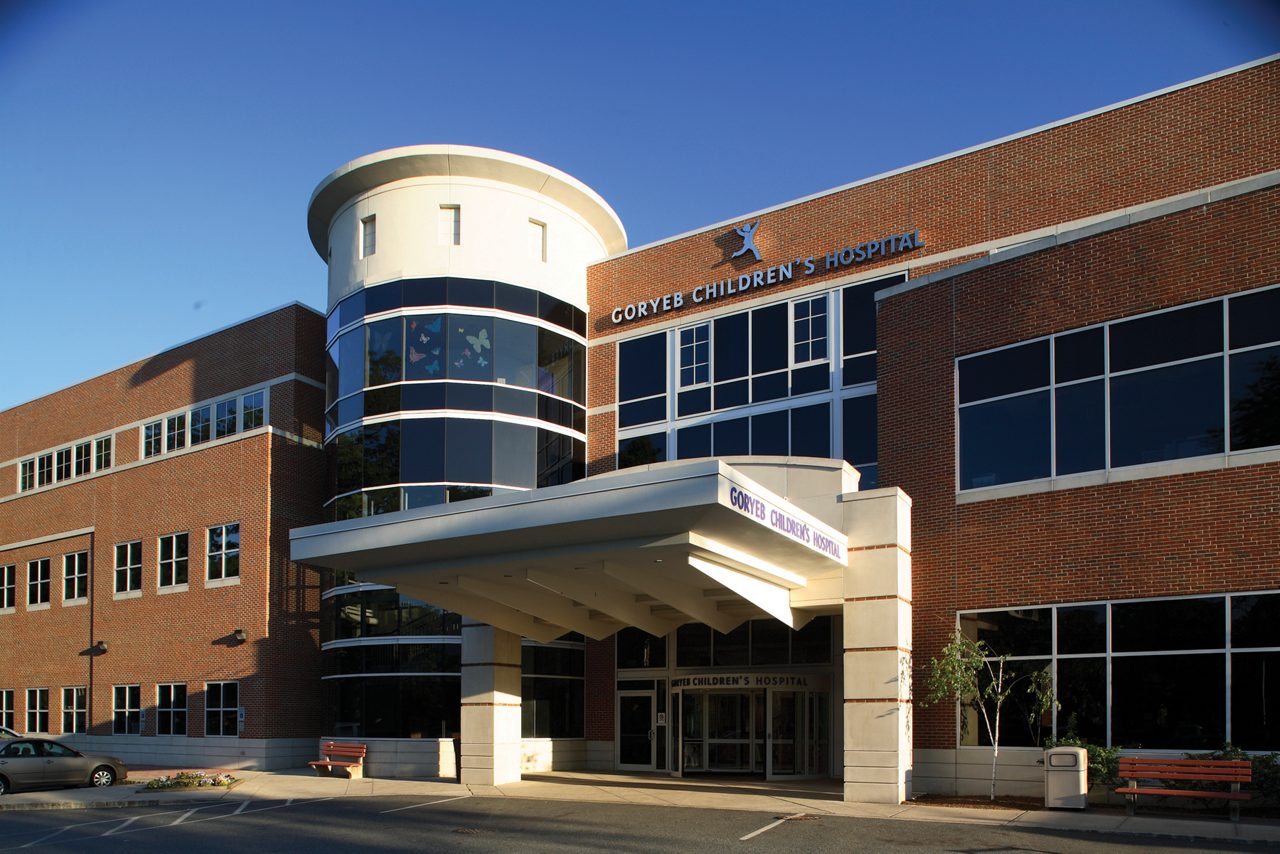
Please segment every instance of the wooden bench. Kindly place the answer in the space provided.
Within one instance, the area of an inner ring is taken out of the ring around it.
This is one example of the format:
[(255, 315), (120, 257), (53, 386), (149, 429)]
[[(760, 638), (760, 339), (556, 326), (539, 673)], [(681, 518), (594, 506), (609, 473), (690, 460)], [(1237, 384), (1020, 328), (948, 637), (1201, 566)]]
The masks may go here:
[[(1115, 790), (1117, 794), (1125, 795), (1128, 801), (1128, 815), (1135, 815), (1137, 795), (1152, 795), (1164, 797), (1182, 797), (1225, 800), (1229, 801), (1231, 821), (1239, 821), (1239, 802), (1251, 800), (1251, 793), (1240, 792), (1240, 783), (1251, 783), (1251, 762), (1247, 760), (1215, 760), (1121, 757), (1119, 777), (1128, 781), (1128, 785)], [(1230, 791), (1139, 786), (1142, 780), (1178, 782), (1186, 781), (1230, 783)]]
[(317, 773), (322, 776), (332, 774), (336, 768), (345, 768), (349, 779), (361, 779), (363, 775), (363, 761), (368, 749), (365, 744), (327, 741), (321, 745), (322, 760), (309, 762), (310, 766), (316, 769)]

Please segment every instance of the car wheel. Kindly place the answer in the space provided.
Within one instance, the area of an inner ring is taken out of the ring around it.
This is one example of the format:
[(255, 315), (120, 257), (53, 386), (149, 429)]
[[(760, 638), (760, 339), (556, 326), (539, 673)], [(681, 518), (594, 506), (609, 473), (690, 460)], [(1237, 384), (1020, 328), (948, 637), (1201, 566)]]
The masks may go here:
[(0, 774), (0, 796), (10, 793), (10, 786), (7, 778)]
[(93, 771), (90, 779), (91, 783), (94, 787), (110, 787), (115, 781), (115, 774), (114, 770), (107, 766), (100, 766)]

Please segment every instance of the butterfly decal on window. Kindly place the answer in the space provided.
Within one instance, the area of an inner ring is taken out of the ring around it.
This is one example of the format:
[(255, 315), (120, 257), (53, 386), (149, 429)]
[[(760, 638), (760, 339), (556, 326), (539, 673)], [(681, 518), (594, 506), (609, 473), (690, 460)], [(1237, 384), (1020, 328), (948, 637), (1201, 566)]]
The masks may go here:
[(478, 357), (478, 364), (480, 367), (484, 367), (488, 365), (487, 360), (482, 357)]
[(424, 323), (424, 327), (428, 332), (437, 333), (441, 331), (441, 316), (436, 316), (432, 323)]
[(487, 329), (481, 328), (476, 336), (466, 336), (467, 340), (477, 353), (482, 350), (490, 348), (491, 346)]
[(426, 372), (430, 375), (434, 375), (440, 373), (440, 363), (438, 359), (437, 359), (426, 367)]
[(390, 349), (392, 338), (392, 332), (373, 332), (373, 338), (374, 350), (384, 351)]
[(415, 364), (419, 361), (426, 358), (426, 354), (417, 352), (415, 348), (410, 344), (408, 357), (412, 365)]
[(431, 341), (425, 333), (424, 334), (420, 334), (419, 339), (420, 343), (426, 345)]

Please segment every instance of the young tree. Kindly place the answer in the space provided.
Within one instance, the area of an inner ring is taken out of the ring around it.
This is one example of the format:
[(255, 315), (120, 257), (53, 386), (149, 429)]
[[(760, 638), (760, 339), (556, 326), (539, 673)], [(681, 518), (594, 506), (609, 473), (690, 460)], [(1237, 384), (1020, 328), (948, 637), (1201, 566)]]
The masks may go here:
[[(993, 750), (990, 799), (995, 799), (1001, 713), (1004, 703), (1019, 686), (1029, 694), (1029, 719), (1033, 724), (1058, 705), (1053, 696), (1051, 675), (1047, 667), (1018, 675), (1007, 671), (1008, 655), (996, 656), (986, 642), (970, 640), (957, 628), (939, 658), (931, 659), (927, 687), (929, 694), (923, 705), (927, 706), (943, 701), (955, 702), (961, 707), (975, 710), (983, 723)], [(961, 714), (961, 737), (967, 733), (968, 719)]]

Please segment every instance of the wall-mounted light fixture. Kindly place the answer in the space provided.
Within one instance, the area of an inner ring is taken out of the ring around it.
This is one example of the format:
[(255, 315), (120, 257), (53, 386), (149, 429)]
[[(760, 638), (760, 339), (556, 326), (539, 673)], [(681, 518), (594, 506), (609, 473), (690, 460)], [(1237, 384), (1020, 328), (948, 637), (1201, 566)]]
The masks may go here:
[(242, 628), (236, 628), (232, 633), (235, 641), (242, 643), (246, 641), (247, 637), (245, 630)]
[(108, 645), (106, 641), (102, 640), (98, 640), (93, 647), (93, 651), (98, 654), (106, 653), (108, 650)]

